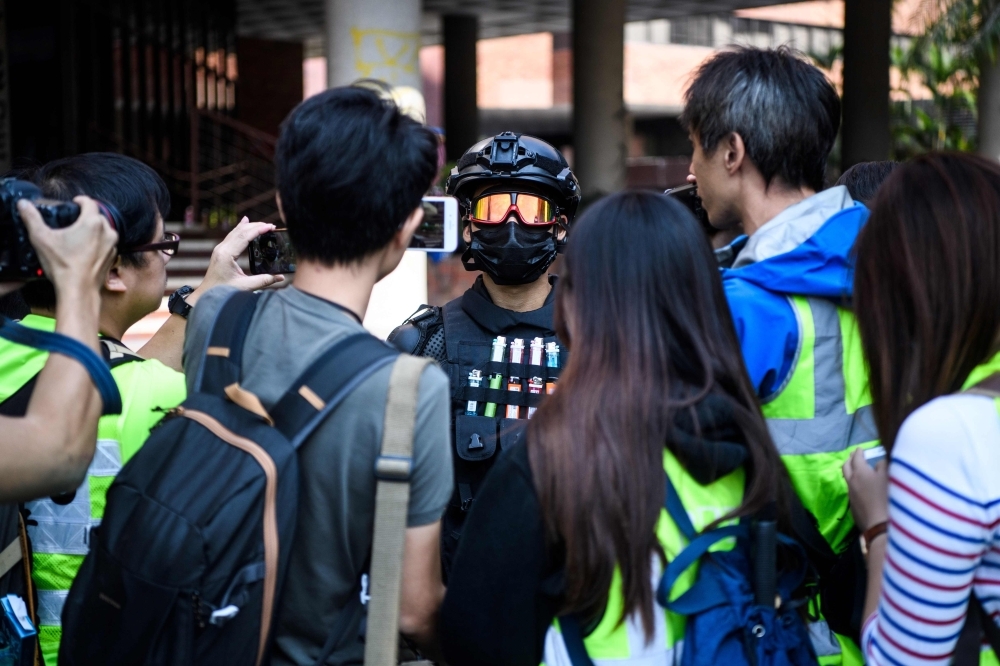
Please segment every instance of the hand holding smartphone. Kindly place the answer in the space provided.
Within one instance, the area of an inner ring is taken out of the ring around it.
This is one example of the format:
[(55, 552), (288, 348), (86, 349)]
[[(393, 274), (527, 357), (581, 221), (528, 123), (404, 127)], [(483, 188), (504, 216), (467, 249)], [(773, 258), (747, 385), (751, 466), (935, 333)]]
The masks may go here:
[[(457, 201), (454, 197), (438, 196), (422, 198), (424, 217), (410, 242), (409, 249), (431, 252), (453, 252), (458, 246), (458, 212)], [(251, 242), (249, 250), (250, 271), (254, 274), (283, 274), (294, 273), (296, 269), (296, 257), (286, 229), (278, 229), (261, 236)]]

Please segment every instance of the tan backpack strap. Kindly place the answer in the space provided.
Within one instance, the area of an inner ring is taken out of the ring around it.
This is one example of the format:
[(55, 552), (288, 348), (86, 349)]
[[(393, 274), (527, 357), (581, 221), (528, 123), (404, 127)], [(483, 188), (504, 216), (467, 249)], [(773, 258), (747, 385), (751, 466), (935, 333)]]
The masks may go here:
[(995, 398), (1000, 398), (1000, 373), (995, 373), (966, 390), (963, 393), (978, 395)]
[(410, 477), (413, 465), (412, 455), (419, 382), (421, 374), (431, 360), (403, 354), (395, 361), (390, 378), (380, 456), (376, 461), (375, 474), (377, 478), (373, 543), (369, 578), (370, 586), (365, 643), (365, 666), (395, 666), (397, 662), (399, 609), (403, 555), (410, 488)]

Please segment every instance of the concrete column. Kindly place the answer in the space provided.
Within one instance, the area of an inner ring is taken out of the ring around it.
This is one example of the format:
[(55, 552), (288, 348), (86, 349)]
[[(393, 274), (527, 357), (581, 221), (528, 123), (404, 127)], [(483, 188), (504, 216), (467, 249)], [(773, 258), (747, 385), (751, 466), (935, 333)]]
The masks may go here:
[[(324, 31), (327, 60), (327, 80), (330, 87), (346, 85), (360, 78), (380, 79), (398, 87), (410, 87), (419, 92), (422, 88), (419, 58), (421, 19), (421, 0), (325, 0), (326, 22)], [(427, 300), (426, 253), (409, 250), (397, 269), (375, 286), (365, 318), (365, 326), (373, 333), (382, 338)]]
[(845, 7), (843, 89), (842, 168), (847, 168), (859, 162), (889, 159), (891, 138), (890, 133), (889, 81), (892, 0), (846, 0)]
[(597, 197), (623, 189), (626, 181), (626, 163), (627, 151), (623, 89), (625, 0), (573, 0), (573, 128), (574, 170), (581, 184), (585, 203)]
[(410, 86), (421, 90), (419, 59), (421, 17), (421, 0), (326, 0), (325, 48), (327, 57), (327, 78), (330, 87), (346, 85), (360, 78), (374, 78), (383, 80), (395, 86)]
[(444, 15), (442, 21), (445, 55), (444, 78), (444, 123), (447, 157), (449, 161), (458, 159), (466, 149), (479, 139), (477, 96), (477, 61), (476, 46), (478, 35), (478, 18), (473, 15)]

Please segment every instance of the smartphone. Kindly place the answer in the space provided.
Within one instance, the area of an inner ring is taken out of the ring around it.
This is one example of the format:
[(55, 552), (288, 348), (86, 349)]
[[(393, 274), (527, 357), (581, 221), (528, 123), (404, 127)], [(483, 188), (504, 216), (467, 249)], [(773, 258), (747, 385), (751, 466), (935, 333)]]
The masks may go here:
[(682, 186), (666, 190), (664, 194), (675, 198), (691, 211), (702, 227), (711, 233), (716, 231), (710, 226), (707, 214), (702, 206), (701, 198), (698, 196), (696, 184), (687, 184)]
[(414, 235), (408, 248), (433, 252), (453, 252), (458, 246), (458, 213), (457, 198), (444, 196), (427, 196), (422, 199), (424, 214), (423, 220)]
[(251, 274), (281, 274), (294, 273), (296, 269), (296, 260), (295, 253), (286, 229), (279, 229), (272, 232), (266, 233), (251, 241), (249, 251), (249, 261)]
[(886, 451), (883, 446), (877, 445), (864, 451), (864, 456), (868, 464), (874, 469), (879, 461), (886, 459)]

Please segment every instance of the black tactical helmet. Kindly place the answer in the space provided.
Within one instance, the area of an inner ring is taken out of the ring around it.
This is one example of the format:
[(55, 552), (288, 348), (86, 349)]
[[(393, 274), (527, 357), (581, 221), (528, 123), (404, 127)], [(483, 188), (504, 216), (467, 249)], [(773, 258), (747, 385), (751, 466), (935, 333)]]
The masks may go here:
[(517, 192), (517, 183), (526, 181), (539, 185), (561, 214), (565, 214), (568, 220), (573, 220), (581, 199), (580, 186), (562, 154), (555, 147), (538, 138), (507, 131), (477, 143), (467, 150), (458, 161), (446, 184), (446, 193), (458, 199), (463, 216), (467, 215), (473, 191), (482, 186), (509, 184)]

